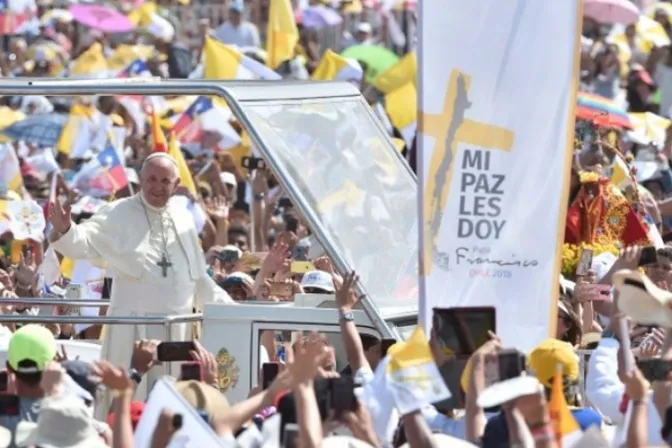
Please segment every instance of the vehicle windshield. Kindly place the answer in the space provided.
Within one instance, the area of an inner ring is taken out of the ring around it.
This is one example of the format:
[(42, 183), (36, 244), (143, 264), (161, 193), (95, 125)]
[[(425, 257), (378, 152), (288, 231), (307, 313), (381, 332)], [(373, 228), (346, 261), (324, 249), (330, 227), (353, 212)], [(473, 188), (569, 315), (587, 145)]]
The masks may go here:
[(367, 294), (379, 308), (406, 305), (416, 305), (418, 300), (417, 277), (418, 242), (417, 233), (417, 183), (398, 155), (391, 151), (396, 151), (362, 99), (352, 97), (311, 101), (272, 103), (242, 102), (243, 109), (271, 154), (265, 154), (275, 159), (278, 166), (288, 179), (297, 197), (315, 211), (318, 223), (310, 222), (313, 229), (320, 227), (335, 249), (340, 252), (350, 268), (357, 271)]

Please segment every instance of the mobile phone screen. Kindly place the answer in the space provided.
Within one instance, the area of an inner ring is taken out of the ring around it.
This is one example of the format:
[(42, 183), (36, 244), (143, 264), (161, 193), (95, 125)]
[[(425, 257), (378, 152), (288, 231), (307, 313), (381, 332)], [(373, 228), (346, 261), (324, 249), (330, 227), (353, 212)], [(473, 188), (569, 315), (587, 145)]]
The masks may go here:
[(284, 434), (282, 447), (286, 448), (297, 448), (300, 446), (299, 439), (299, 428), (297, 424), (286, 424), (284, 427)]
[(518, 377), (525, 371), (525, 355), (515, 350), (502, 350), (498, 355), (498, 361), (499, 381), (502, 381)]
[(585, 276), (589, 274), (591, 268), (593, 256), (593, 250), (585, 248), (582, 250), (579, 262), (577, 265), (576, 274), (581, 276)]
[(470, 355), (489, 340), (489, 331), (496, 333), (496, 312), (494, 307), (458, 307), (454, 308), (434, 308), (433, 324), (436, 331), (439, 343), (446, 355)]
[(301, 274), (311, 271), (315, 270), (315, 267), (312, 262), (308, 261), (292, 261), (290, 267), (291, 272)]
[(19, 397), (15, 395), (0, 395), (0, 415), (9, 416), (14, 416), (19, 415)]
[(183, 381), (193, 380), (200, 381), (202, 380), (202, 365), (198, 362), (186, 362), (181, 365), (181, 372), (180, 379)]
[(657, 262), (657, 250), (654, 246), (649, 246), (643, 248), (641, 252), (640, 259), (638, 265), (641, 266), (645, 266), (653, 264)]
[(240, 255), (238, 251), (232, 250), (223, 250), (217, 254), (217, 258), (223, 263), (234, 264), (239, 260)]
[(190, 352), (195, 350), (195, 344), (191, 341), (178, 341), (176, 342), (162, 342), (157, 347), (157, 356), (158, 360), (164, 362), (185, 361), (189, 361), (193, 360)]
[(262, 386), (265, 391), (275, 379), (277, 377), (279, 370), (279, 363), (264, 363), (262, 366)]

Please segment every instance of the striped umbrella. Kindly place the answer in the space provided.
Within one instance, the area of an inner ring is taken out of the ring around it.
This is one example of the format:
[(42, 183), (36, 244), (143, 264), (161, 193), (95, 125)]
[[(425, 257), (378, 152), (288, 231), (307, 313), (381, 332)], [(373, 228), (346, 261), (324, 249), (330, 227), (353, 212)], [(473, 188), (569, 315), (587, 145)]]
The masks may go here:
[(627, 129), (634, 129), (631, 121), (625, 109), (612, 100), (598, 95), (583, 92), (579, 92), (577, 98), (576, 117), (590, 122), (597, 126), (612, 127)]

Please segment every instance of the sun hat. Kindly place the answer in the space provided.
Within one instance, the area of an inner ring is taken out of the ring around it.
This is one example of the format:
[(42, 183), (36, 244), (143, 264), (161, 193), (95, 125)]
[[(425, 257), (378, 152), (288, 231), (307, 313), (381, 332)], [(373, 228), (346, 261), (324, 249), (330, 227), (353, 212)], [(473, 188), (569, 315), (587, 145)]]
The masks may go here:
[(579, 360), (571, 344), (554, 338), (549, 338), (531, 351), (528, 357), (528, 363), (530, 368), (534, 373), (541, 384), (550, 388), (558, 365), (562, 365), (562, 374), (573, 381), (578, 380), (579, 374)]
[(481, 392), (477, 398), (477, 405), (482, 408), (492, 408), (503, 404), (515, 399), (525, 396), (541, 392), (542, 387), (538, 379), (533, 376), (524, 375), (496, 383), (488, 387)]
[[(56, 344), (52, 332), (45, 327), (35, 324), (29, 324), (24, 326), (15, 332), (9, 342), (7, 353), (7, 361), (10, 367), (17, 373), (34, 373), (41, 372), (49, 362), (53, 360), (56, 354)], [(31, 366), (20, 366), (24, 362), (30, 362)]]
[(228, 400), (219, 390), (205, 383), (193, 379), (188, 381), (178, 381), (174, 386), (179, 393), (183, 396), (190, 405), (198, 411), (203, 412), (207, 417), (209, 424), (217, 414), (227, 410), (229, 406)]
[(672, 326), (672, 309), (668, 306), (672, 300), (672, 293), (658, 287), (645, 275), (638, 271), (626, 270), (620, 270), (613, 275), (614, 286), (618, 292), (618, 303), (619, 309), (632, 318), (636, 323), (658, 325), (668, 328)]
[(322, 271), (317, 270), (313, 271), (306, 272), (302, 278), (301, 285), (304, 288), (314, 288), (322, 290), (331, 293), (335, 292), (335, 288), (333, 282), (333, 277), (329, 273)]
[(38, 417), (37, 422), (22, 421), (16, 426), (15, 443), (18, 447), (37, 446), (44, 448), (58, 448), (62, 447), (77, 448), (100, 448), (107, 447), (106, 443), (100, 436), (94, 424), (94, 419), (88, 409), (80, 399), (69, 395), (59, 397), (51, 397), (43, 399)]

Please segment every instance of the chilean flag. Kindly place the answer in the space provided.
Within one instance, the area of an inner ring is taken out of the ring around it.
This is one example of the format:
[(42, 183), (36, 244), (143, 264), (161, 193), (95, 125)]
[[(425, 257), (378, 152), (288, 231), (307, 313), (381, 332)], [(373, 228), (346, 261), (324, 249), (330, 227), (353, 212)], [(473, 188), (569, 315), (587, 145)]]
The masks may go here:
[(199, 96), (182, 114), (174, 125), (173, 131), (178, 138), (182, 137), (182, 135), (198, 117), (200, 115), (214, 108), (212, 100), (207, 97)]
[(135, 60), (117, 75), (117, 78), (128, 78), (145, 76), (149, 76), (150, 72), (146, 64), (143, 60), (139, 58)]
[(114, 190), (118, 190), (125, 187), (128, 183), (126, 175), (115, 148), (108, 140), (108, 144), (104, 150), (98, 154), (96, 158), (101, 167), (105, 170), (103, 175), (114, 185)]

